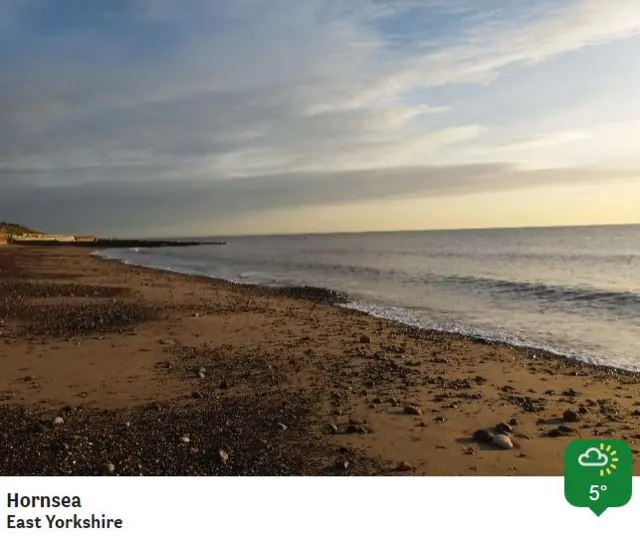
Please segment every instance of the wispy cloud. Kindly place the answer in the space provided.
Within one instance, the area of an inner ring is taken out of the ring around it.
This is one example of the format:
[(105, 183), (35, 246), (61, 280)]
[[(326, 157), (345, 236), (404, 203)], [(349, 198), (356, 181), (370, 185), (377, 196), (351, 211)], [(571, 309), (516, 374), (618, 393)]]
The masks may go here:
[(563, 132), (554, 132), (527, 138), (514, 140), (495, 146), (486, 148), (481, 152), (493, 154), (544, 149), (587, 139), (590, 137), (589, 132), (581, 131), (565, 131)]
[[(273, 177), (286, 174), (291, 184), (309, 184), (309, 174), (330, 173), (332, 177), (350, 176), (355, 188), (384, 196), (374, 179), (383, 169), (387, 181), (401, 181), (406, 169), (444, 163), (459, 165), (487, 159), (522, 161), (522, 154), (557, 153), (558, 146), (583, 147), (601, 132), (569, 124), (560, 130), (504, 132), (494, 126), (500, 118), (458, 113), (460, 90), (474, 84), (500, 84), (500, 76), (515, 66), (534, 69), (543, 61), (640, 34), (640, 4), (625, 0), (550, 0), (504, 4), (496, 0), (352, 0), (265, 1), (261, 0), (137, 0), (89, 6), (81, 1), (11, 0), (0, 5), (0, 72), (0, 183), (12, 185), (13, 202), (35, 207), (17, 190), (30, 191), (36, 186), (74, 196), (68, 189), (109, 191), (109, 185), (135, 184), (163, 192), (191, 180), (218, 189), (218, 181), (253, 177), (264, 185), (263, 198), (276, 205), (281, 193)], [(243, 206), (241, 187), (227, 196), (225, 206)], [(355, 180), (351, 172), (376, 171)], [(182, 211), (196, 199), (183, 199)], [(322, 191), (314, 191), (317, 200), (326, 200)]]

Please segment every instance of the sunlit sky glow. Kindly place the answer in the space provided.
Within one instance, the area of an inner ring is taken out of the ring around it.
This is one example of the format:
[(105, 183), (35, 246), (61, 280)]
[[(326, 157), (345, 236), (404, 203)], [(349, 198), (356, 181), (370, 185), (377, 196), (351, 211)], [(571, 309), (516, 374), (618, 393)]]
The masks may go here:
[(593, 224), (640, 222), (640, 76), (640, 3), (635, 0), (388, 0), (118, 0), (99, 2), (80, 0), (4, 0), (0, 8), (0, 220), (17, 220), (52, 231), (131, 235), (191, 235)]

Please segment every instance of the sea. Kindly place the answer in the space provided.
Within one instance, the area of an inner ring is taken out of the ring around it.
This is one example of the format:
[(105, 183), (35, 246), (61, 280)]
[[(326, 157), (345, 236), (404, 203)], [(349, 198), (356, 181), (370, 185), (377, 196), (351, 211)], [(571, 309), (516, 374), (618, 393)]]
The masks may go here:
[(105, 250), (98, 255), (132, 264), (218, 278), (240, 283), (276, 286), (306, 286), (321, 287), (345, 293), (349, 297), (342, 306), (412, 326), (482, 338), (545, 351), (566, 358), (640, 372), (640, 226), (580, 227), (441, 231), (385, 232), (246, 237), (215, 237), (210, 240), (226, 240), (226, 245)]

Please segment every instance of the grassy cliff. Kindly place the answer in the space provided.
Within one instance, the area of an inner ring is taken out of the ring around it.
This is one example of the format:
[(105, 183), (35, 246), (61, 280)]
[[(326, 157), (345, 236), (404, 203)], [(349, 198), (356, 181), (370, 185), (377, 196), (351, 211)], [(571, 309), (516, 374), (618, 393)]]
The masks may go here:
[(32, 229), (22, 225), (16, 223), (6, 222), (0, 221), (0, 232), (17, 235), (21, 234), (34, 233), (40, 233), (40, 231)]

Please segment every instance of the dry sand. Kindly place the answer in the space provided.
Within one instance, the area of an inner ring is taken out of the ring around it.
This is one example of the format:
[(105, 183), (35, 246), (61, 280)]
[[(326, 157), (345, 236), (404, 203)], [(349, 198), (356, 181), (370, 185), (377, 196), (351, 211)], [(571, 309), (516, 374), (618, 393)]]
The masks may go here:
[[(639, 377), (497, 345), (411, 329), (330, 305), (330, 296), (311, 292), (307, 299), (287, 293), (134, 267), (100, 259), (76, 248), (7, 246), (0, 248), (0, 458), (0, 474), (251, 474), (562, 475), (564, 446), (573, 438), (622, 438), (633, 445), (640, 437)], [(509, 424), (513, 449), (504, 450), (473, 440), (475, 430), (492, 428), (500, 423)]]

